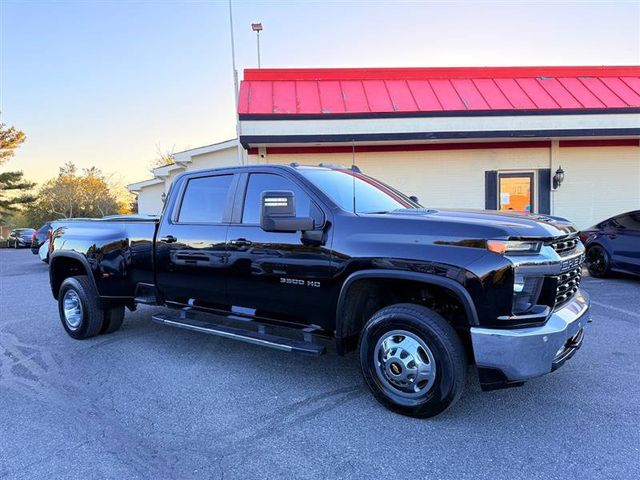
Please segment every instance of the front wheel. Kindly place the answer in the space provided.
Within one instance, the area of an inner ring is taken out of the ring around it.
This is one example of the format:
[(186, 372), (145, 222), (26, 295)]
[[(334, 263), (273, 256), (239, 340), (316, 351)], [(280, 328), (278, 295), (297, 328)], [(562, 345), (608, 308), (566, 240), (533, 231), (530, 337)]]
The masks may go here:
[(365, 325), (360, 338), (360, 362), (364, 378), (376, 399), (387, 408), (405, 415), (421, 418), (433, 417), (443, 412), (459, 398), (464, 388), (467, 363), (464, 348), (456, 332), (442, 316), (423, 306), (411, 304), (396, 304), (379, 310)]

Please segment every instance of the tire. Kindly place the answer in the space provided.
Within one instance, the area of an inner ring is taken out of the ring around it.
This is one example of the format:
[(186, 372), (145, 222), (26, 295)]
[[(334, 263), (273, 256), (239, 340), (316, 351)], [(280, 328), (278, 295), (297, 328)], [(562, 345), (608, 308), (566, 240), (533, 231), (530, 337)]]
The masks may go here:
[[(467, 364), (464, 346), (454, 329), (442, 316), (423, 306), (412, 304), (396, 304), (382, 309), (373, 315), (363, 328), (359, 344), (360, 364), (365, 381), (376, 399), (383, 405), (394, 412), (417, 418), (433, 417), (443, 412), (457, 401), (464, 389)], [(411, 379), (411, 362), (421, 373), (414, 376), (424, 378), (428, 365), (429, 379), (409, 385), (398, 385), (405, 379)], [(419, 344), (413, 355), (401, 356), (411, 351), (415, 344)], [(400, 376), (393, 375), (400, 369)], [(384, 352), (388, 353), (386, 362)]]
[(585, 257), (585, 262), (590, 275), (597, 278), (602, 278), (608, 276), (610, 273), (610, 258), (606, 250), (600, 245), (596, 244), (588, 247)]
[(19, 248), (17, 240), (14, 242), (14, 249), (18, 249)]
[(118, 330), (122, 325), (124, 319), (125, 309), (124, 305), (119, 305), (103, 310), (103, 324), (100, 333), (103, 334), (109, 334), (114, 332)]
[[(58, 299), (59, 314), (63, 326), (68, 335), (76, 339), (84, 339), (92, 337), (100, 333), (103, 325), (104, 311), (98, 307), (98, 296), (93, 285), (87, 276), (77, 276), (65, 279), (61, 285), (59, 292)], [(75, 314), (65, 314), (65, 304), (71, 311), (73, 304), (80, 305), (75, 310)], [(64, 300), (68, 300), (67, 305)]]

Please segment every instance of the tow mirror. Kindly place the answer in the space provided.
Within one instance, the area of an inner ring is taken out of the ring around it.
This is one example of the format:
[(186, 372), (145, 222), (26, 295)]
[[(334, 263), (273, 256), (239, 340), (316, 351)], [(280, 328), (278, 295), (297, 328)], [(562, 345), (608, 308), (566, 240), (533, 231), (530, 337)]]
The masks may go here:
[(296, 217), (295, 212), (295, 194), (291, 191), (263, 191), (261, 197), (261, 211), (260, 224), (262, 229), (269, 232), (292, 232), (313, 230), (314, 226), (314, 222), (312, 218), (308, 217)]

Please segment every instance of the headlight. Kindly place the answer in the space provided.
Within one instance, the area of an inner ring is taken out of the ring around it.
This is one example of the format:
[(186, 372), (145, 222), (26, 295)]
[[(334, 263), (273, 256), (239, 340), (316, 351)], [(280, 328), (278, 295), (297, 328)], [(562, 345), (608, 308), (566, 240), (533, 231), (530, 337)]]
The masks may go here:
[(487, 249), (495, 253), (507, 255), (530, 254), (534, 254), (539, 252), (543, 242), (535, 241), (523, 241), (501, 240), (487, 240)]

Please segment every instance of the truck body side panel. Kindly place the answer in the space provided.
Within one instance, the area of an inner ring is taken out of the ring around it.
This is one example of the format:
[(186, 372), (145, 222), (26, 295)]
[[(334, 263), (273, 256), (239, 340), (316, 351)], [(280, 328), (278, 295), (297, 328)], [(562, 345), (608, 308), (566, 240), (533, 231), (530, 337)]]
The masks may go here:
[(153, 244), (157, 223), (153, 221), (101, 220), (70, 220), (55, 223), (52, 238), (52, 268), (56, 268), (56, 263), (66, 256), (72, 258), (71, 252), (84, 257), (94, 279), (100, 297), (135, 297), (137, 283), (154, 283)]

